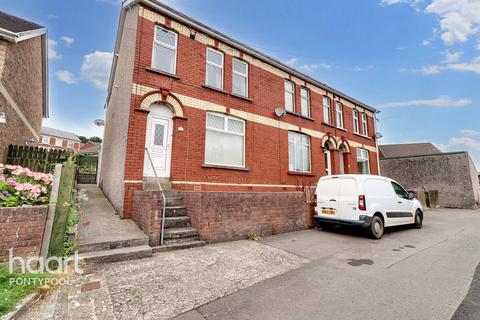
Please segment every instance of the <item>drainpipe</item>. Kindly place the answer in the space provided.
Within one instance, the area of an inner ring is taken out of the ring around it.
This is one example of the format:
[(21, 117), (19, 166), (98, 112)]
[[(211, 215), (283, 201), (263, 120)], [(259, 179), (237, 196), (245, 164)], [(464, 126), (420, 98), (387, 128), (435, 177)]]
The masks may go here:
[(378, 145), (378, 141), (377, 126), (377, 114), (381, 113), (379, 112), (381, 111), (376, 111), (374, 115), (374, 123), (375, 137), (376, 149), (377, 167), (379, 177), (381, 175), (380, 166), (379, 150)]

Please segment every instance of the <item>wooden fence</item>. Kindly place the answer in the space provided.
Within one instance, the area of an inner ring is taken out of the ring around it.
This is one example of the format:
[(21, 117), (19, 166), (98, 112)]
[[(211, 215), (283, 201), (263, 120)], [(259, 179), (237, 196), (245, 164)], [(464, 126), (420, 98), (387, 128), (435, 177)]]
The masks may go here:
[(32, 171), (49, 173), (54, 172), (55, 164), (64, 162), (73, 152), (63, 150), (55, 149), (48, 150), (44, 148), (12, 145), (9, 145), (6, 151), (4, 162), (5, 164), (18, 165), (29, 168)]

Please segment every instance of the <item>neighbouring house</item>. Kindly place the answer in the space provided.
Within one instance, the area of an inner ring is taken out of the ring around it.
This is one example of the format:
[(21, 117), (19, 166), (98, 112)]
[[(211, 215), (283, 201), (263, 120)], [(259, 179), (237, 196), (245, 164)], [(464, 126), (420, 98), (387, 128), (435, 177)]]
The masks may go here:
[(79, 155), (86, 156), (93, 156), (98, 157), (101, 147), (101, 143), (97, 143), (92, 141), (88, 141), (80, 146)]
[(397, 181), (408, 189), (413, 189), (423, 192), (438, 192), (438, 205), (445, 207), (464, 208), (476, 208), (480, 203), (480, 191), (479, 178), (474, 163), (467, 152), (449, 152), (443, 153), (431, 143), (414, 143), (410, 144), (379, 145), (381, 174)]
[(0, 11), (0, 155), (4, 154), (6, 147), (11, 144), (18, 145), (32, 145), (40, 140), (40, 130), (43, 118), (48, 117), (48, 84), (47, 29), (35, 23), (8, 14)]
[(78, 153), (80, 149), (80, 140), (77, 135), (71, 132), (51, 128), (42, 126), (41, 131), (41, 139), (37, 145), (44, 148), (49, 149), (59, 149), (71, 151)]
[(202, 239), (213, 241), (245, 236), (250, 231), (272, 233), (305, 228), (307, 211), (302, 190), (307, 186), (314, 186), (322, 175), (348, 173), (378, 173), (376, 138), (375, 109), (254, 49), (156, 1), (148, 0), (131, 0), (122, 5), (106, 105), (106, 117), (99, 184), (122, 218), (134, 218), (144, 231), (149, 228), (141, 219), (157, 206), (146, 207), (152, 193), (141, 193), (153, 185), (149, 181), (157, 174), (166, 188), (176, 190), (183, 198), (183, 208)]

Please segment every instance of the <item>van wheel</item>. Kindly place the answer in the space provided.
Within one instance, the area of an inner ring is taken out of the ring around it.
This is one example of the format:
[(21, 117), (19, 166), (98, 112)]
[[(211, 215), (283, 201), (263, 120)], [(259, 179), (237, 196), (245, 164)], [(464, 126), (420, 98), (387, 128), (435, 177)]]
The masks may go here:
[(415, 214), (414, 227), (417, 229), (421, 229), (423, 224), (423, 216), (420, 210), (417, 210)]
[(383, 235), (384, 231), (384, 225), (382, 219), (378, 216), (374, 216), (372, 219), (370, 227), (370, 232), (371, 236), (375, 239), (381, 239)]

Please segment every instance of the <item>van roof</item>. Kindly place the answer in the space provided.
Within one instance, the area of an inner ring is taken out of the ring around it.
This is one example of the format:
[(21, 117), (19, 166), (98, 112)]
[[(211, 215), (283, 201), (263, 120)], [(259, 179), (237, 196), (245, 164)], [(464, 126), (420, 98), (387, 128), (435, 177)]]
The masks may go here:
[(364, 180), (368, 178), (373, 178), (380, 179), (384, 180), (391, 181), (391, 179), (383, 176), (376, 175), (356, 174), (343, 174), (339, 175), (333, 175), (321, 177), (319, 181), (324, 180), (336, 178), (354, 178), (360, 180)]

